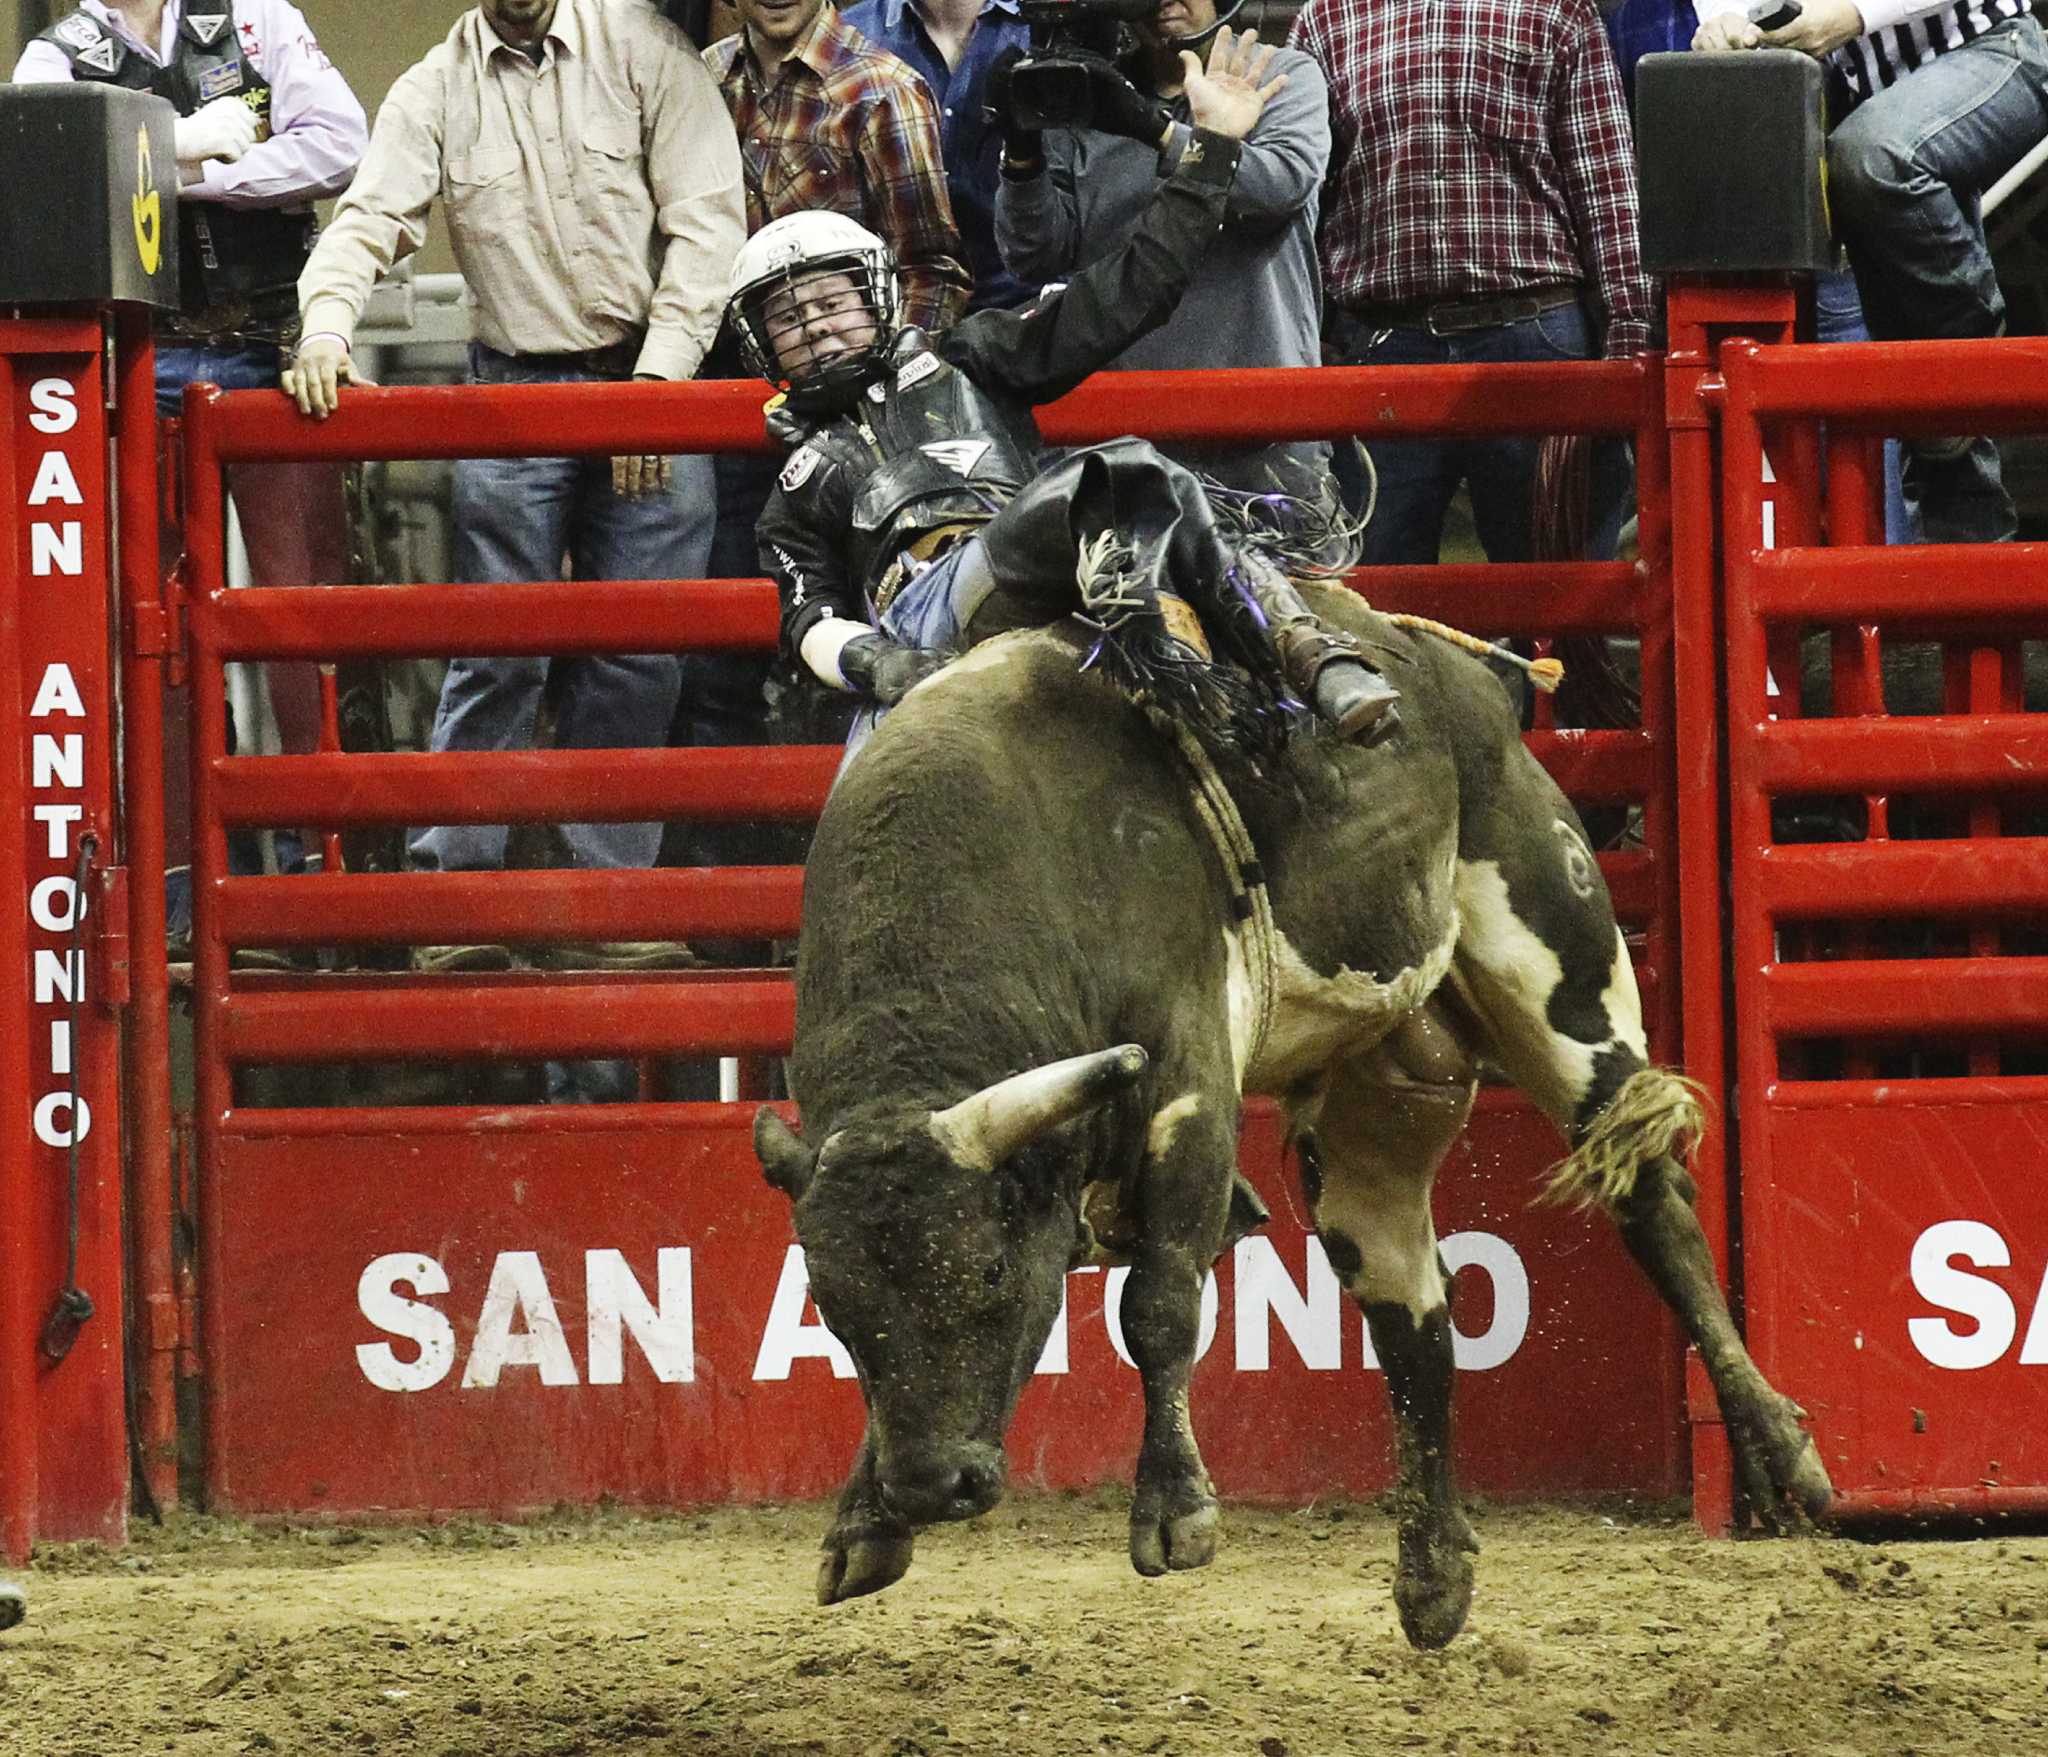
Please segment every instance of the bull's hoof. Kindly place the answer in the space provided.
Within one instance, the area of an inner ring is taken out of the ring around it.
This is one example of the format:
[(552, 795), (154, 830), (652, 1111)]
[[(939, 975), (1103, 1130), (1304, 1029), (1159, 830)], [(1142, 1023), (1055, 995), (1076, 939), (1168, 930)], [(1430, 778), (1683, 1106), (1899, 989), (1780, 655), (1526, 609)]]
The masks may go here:
[(1213, 1496), (1203, 1495), (1185, 1510), (1175, 1513), (1154, 1502), (1149, 1508), (1143, 1495), (1133, 1507), (1130, 1530), (1130, 1553), (1133, 1566), (1142, 1577), (1158, 1577), (1170, 1571), (1185, 1571), (1208, 1566), (1215, 1558), (1221, 1535), (1221, 1511)]
[(1445, 1647), (1465, 1626), (1474, 1591), (1474, 1569), (1461, 1551), (1439, 1551), (1436, 1556), (1438, 1566), (1432, 1571), (1401, 1569), (1397, 1575), (1393, 1594), (1404, 1634), (1412, 1646), (1428, 1651)]
[(1772, 1392), (1769, 1405), (1749, 1423), (1732, 1423), (1729, 1431), (1745, 1496), (1765, 1529), (1777, 1535), (1806, 1529), (1825, 1514), (1833, 1498), (1832, 1484), (1812, 1437), (1799, 1424), (1806, 1413), (1789, 1399)]
[(835, 1531), (826, 1538), (817, 1578), (817, 1600), (823, 1606), (881, 1591), (903, 1577), (913, 1559), (914, 1539), (910, 1533), (870, 1533), (856, 1537), (844, 1537)]

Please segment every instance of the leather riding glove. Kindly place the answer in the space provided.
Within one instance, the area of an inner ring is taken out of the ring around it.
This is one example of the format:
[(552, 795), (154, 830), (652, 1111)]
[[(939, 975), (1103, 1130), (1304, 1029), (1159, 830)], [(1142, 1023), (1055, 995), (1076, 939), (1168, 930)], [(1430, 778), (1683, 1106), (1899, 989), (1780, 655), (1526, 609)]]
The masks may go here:
[(878, 632), (855, 637), (838, 651), (839, 672), (855, 692), (869, 696), (886, 707), (900, 701), (914, 686), (945, 665), (946, 657), (940, 653), (903, 645)]

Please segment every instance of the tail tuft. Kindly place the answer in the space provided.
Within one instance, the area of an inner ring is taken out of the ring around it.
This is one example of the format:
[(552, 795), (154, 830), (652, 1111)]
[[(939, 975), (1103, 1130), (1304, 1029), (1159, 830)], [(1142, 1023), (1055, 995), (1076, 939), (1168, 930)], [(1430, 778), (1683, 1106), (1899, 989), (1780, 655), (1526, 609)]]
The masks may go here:
[(1699, 1083), (1666, 1068), (1647, 1066), (1630, 1075), (1593, 1121), (1574, 1150), (1551, 1170), (1540, 1200), (1541, 1205), (1618, 1208), (1632, 1193), (1640, 1166), (1659, 1158), (1688, 1159), (1704, 1127), (1707, 1092)]

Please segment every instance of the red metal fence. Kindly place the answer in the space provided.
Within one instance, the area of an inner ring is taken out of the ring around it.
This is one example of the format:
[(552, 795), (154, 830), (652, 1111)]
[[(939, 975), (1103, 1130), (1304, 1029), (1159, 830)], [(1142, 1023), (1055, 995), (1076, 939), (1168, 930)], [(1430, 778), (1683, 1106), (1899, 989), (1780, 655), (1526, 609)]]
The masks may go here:
[[(792, 1028), (785, 972), (421, 977), (369, 968), (284, 976), (232, 969), (233, 948), (794, 934), (797, 869), (229, 876), (231, 828), (640, 818), (809, 818), (825, 796), (835, 748), (553, 752), (228, 757), (221, 699), (229, 661), (766, 648), (775, 610), (760, 582), (601, 582), (224, 590), (222, 468), (233, 461), (761, 448), (758, 387), (732, 385), (360, 392), (321, 426), (269, 395), (195, 397), (186, 432), (185, 572), (158, 578), (144, 337), (130, 322), (105, 368), (96, 325), (0, 323), (0, 388), (16, 440), (0, 460), (17, 582), (32, 580), (47, 444), (25, 420), (35, 383), (69, 373), (82, 412), (115, 377), (123, 797), (73, 781), (68, 746), (44, 750), (44, 778), (114, 843), (87, 952), (87, 1097), (111, 1080), (110, 1031), (132, 965), (123, 1113), (134, 1408), (146, 1481), (173, 1498), (180, 1370), (201, 1396), (206, 1495), (233, 1510), (511, 1509), (603, 1493), (643, 1502), (796, 1495), (830, 1487), (859, 1428), (851, 1371), (809, 1307), (783, 1204), (758, 1179), (738, 1106), (648, 1101), (599, 1109), (278, 1106), (265, 1067), (472, 1058), (774, 1056)], [(1636, 634), (1643, 649), (1642, 725), (1589, 732), (1538, 721), (1530, 742), (1581, 805), (1633, 807), (1640, 841), (1601, 856), (1644, 978), (1654, 1046), (1724, 1095), (1740, 1197), (1717, 1130), (1703, 1151), (1701, 1205), (1765, 1370), (1806, 1403), (1848, 1512), (2048, 1505), (2048, 1436), (2028, 1395), (2048, 1365), (2048, 967), (2043, 948), (2041, 663), (2048, 571), (2042, 548), (1880, 550), (1875, 502), (1882, 434), (2048, 427), (2043, 343), (1793, 348), (1789, 290), (1676, 288), (1663, 361), (1468, 370), (1404, 369), (1098, 379), (1044, 415), (1058, 443), (1139, 430), (1167, 440), (1548, 430), (1632, 434), (1642, 502), (1639, 563), (1380, 570), (1357, 580), (1372, 599), (1498, 635)], [(1460, 1272), (1463, 1472), (1500, 1494), (1684, 1487), (1689, 1421), (1696, 1510), (1712, 1526), (1730, 1514), (1726, 1463), (1701, 1386), (1682, 1384), (1677, 1336), (1603, 1225), (1522, 1206), (1555, 1137), (1519, 1099), (1489, 1092), (1442, 1185), (1444, 1251)], [(1343, 1307), (1279, 1161), (1270, 1112), (1253, 1111), (1244, 1154), (1277, 1219), (1222, 1267), (1201, 1389), (1206, 1448), (1226, 1491), (1281, 1498), (1376, 1489), (1386, 1478), (1385, 1411), (1360, 1320)], [(61, 1370), (19, 1344), (62, 1265), (64, 1157), (44, 1142), (0, 1171), (0, 1545), (120, 1529), (120, 1221), (110, 1127), (81, 1160), (86, 1264), (102, 1318)], [(1137, 1393), (1115, 1331), (1113, 1278), (1082, 1273), (1016, 1430), (1019, 1476), (1064, 1485), (1122, 1477), (1135, 1445)], [(188, 663), (195, 707), (196, 1111), (185, 1177), (170, 1156), (158, 701)], [(0, 634), (23, 655), (3, 734), (11, 794), (32, 793), (35, 677), (68, 640), (82, 679), (115, 673), (103, 602), (15, 589)], [(0, 1059), (0, 1101), (24, 1141), (70, 1023), (21, 986), (22, 959), (0, 997), (31, 1031)], [(36, 836), (8, 840), (0, 884), (58, 877)], [(111, 683), (93, 682), (85, 721), (112, 747)], [(72, 463), (84, 499), (109, 493), (83, 440)], [(172, 1248), (196, 1204), (197, 1265)]]
[[(233, 1509), (514, 1508), (600, 1493), (652, 1502), (821, 1492), (844, 1467), (860, 1425), (856, 1388), (807, 1304), (782, 1200), (762, 1187), (746, 1140), (747, 1107), (650, 1103), (589, 1109), (265, 1109), (237, 1096), (238, 1071), (269, 1062), (779, 1053), (792, 1026), (786, 974), (769, 971), (647, 977), (254, 975), (230, 969), (232, 947), (794, 935), (801, 879), (796, 869), (227, 876), (226, 831), (318, 819), (327, 830), (408, 823), (813, 815), (838, 759), (834, 748), (224, 757), (220, 668), (230, 660), (759, 648), (773, 641), (773, 596), (765, 584), (606, 582), (224, 590), (220, 468), (239, 459), (605, 453), (629, 430), (636, 451), (761, 448), (758, 385), (358, 392), (328, 424), (303, 422), (276, 396), (196, 396), (187, 406), (189, 646), (195, 703), (197, 1148), (206, 1478), (211, 1503)], [(1501, 634), (1632, 633), (1644, 646), (1643, 726), (1607, 732), (1538, 727), (1534, 745), (1581, 802), (1640, 807), (1644, 846), (1602, 857), (1624, 921), (1640, 936), (1656, 1044), (1677, 1053), (1671, 689), (1660, 387), (1648, 364), (1211, 375), (1193, 397), (1179, 374), (1100, 379), (1044, 414), (1057, 444), (1138, 431), (1169, 439), (1517, 432), (1541, 409), (1546, 430), (1627, 433), (1645, 462), (1644, 565), (1398, 569), (1358, 580), (1375, 600)], [(1677, 1491), (1686, 1470), (1676, 1345), (1660, 1311), (1599, 1225), (1522, 1207), (1556, 1140), (1534, 1111), (1506, 1099), (1486, 1105), (1445, 1185), (1446, 1255), (1465, 1267), (1467, 1478), (1490, 1492)], [(1383, 1408), (1358, 1315), (1345, 1313), (1281, 1169), (1269, 1116), (1248, 1132), (1246, 1158), (1281, 1218), (1219, 1273), (1219, 1338), (1204, 1364), (1207, 1451), (1231, 1491), (1280, 1497), (1376, 1489), (1387, 1477)], [(1024, 1479), (1065, 1486), (1125, 1476), (1136, 1441), (1136, 1379), (1118, 1360), (1112, 1288), (1079, 1272), (1055, 1352), (1022, 1408), (1013, 1452)]]

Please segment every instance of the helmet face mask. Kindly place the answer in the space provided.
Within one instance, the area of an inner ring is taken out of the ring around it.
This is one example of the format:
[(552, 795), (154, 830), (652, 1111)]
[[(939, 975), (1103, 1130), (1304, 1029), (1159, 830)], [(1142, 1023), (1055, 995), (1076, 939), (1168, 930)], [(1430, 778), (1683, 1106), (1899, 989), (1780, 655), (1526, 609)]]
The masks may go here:
[(894, 259), (883, 241), (843, 215), (823, 212), (791, 215), (770, 224), (749, 240), (736, 262), (728, 313), (749, 368), (784, 386), (790, 405), (807, 414), (842, 413), (881, 372), (897, 324), (898, 290)]

